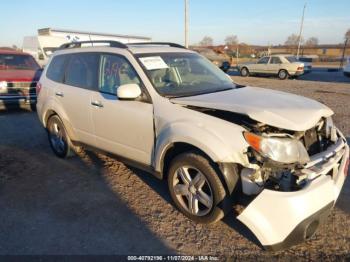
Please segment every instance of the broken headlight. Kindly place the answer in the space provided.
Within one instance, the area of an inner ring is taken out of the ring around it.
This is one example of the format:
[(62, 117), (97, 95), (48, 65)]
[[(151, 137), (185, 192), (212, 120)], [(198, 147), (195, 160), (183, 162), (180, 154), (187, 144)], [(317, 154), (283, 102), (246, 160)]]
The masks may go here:
[(248, 132), (244, 132), (244, 136), (249, 145), (263, 156), (268, 158), (274, 161), (287, 164), (298, 163), (303, 164), (311, 160), (305, 148), (301, 142), (295, 139), (289, 138), (273, 137), (269, 137), (259, 136), (255, 134)]

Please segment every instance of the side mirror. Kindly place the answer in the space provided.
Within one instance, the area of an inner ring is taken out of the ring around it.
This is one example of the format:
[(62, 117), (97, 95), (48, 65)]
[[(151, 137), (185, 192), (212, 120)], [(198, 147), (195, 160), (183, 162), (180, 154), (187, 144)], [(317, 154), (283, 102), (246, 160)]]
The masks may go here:
[(43, 54), (41, 52), (38, 57), (39, 60), (44, 60), (45, 59)]
[(138, 98), (141, 94), (142, 93), (140, 88), (138, 84), (124, 84), (126, 85), (122, 85), (117, 88), (117, 97), (122, 100), (124, 99), (126, 100), (130, 100)]

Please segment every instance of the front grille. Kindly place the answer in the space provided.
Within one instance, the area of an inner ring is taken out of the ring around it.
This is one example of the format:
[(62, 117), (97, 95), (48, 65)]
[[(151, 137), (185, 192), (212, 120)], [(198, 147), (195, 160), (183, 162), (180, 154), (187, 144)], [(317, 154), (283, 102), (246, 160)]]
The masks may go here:
[(33, 81), (35, 82), (8, 82), (7, 85), (8, 88), (31, 88), (29, 87), (35, 88), (37, 83), (37, 82)]
[(316, 128), (312, 128), (312, 129), (306, 131), (304, 136), (303, 139), (304, 144), (310, 156), (318, 153), (321, 151), (320, 143), (317, 132)]
[(27, 97), (31, 97), (36, 95), (36, 86), (37, 82), (8, 82), (7, 84), (7, 88), (0, 90), (0, 99), (13, 99)]
[(305, 132), (301, 139), (307, 151), (310, 156), (317, 154), (326, 150), (330, 145), (334, 144), (334, 141), (336, 141), (336, 138), (331, 138), (332, 136), (329, 130), (327, 131), (328, 128), (325, 122), (322, 121), (313, 128), (310, 129), (306, 131)]

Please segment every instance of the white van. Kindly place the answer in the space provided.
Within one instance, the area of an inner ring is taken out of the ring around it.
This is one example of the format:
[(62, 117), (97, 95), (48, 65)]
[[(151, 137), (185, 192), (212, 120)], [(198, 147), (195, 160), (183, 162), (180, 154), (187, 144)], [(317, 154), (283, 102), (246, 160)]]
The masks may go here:
[(38, 61), (41, 66), (44, 66), (47, 62), (50, 56), (58, 47), (67, 42), (67, 39), (61, 37), (49, 36), (28, 36), (23, 38), (23, 45), (22, 49), (24, 50), (22, 51), (30, 54)]
[(38, 36), (30, 36), (24, 37), (23, 44), (22, 48), (24, 52), (31, 54), (39, 63), (42, 67), (46, 64), (51, 54), (63, 44), (68, 42), (87, 41), (96, 41), (107, 40), (118, 41), (122, 43), (150, 42), (151, 38), (147, 37), (126, 35), (90, 32), (72, 30), (68, 30), (51, 28), (45, 28), (41, 29), (38, 29)]

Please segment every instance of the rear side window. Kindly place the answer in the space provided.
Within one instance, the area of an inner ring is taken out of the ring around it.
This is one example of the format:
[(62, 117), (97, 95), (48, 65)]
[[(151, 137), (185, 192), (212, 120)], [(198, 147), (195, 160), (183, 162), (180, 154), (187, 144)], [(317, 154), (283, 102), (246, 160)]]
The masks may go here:
[(62, 55), (58, 56), (56, 56), (54, 57), (49, 65), (46, 75), (47, 77), (48, 78), (53, 81), (62, 83), (64, 75), (65, 69), (64, 64), (65, 66), (66, 56)]
[(272, 57), (270, 61), (270, 64), (281, 64), (282, 63), (279, 57)]
[(70, 56), (70, 60), (67, 67), (66, 71), (65, 80), (65, 84), (92, 90), (97, 89), (98, 83), (98, 75), (99, 59), (99, 55), (95, 53), (80, 53), (78, 54), (74, 54)]
[(291, 63), (298, 62), (297, 58), (293, 56), (286, 56), (285, 58)]

